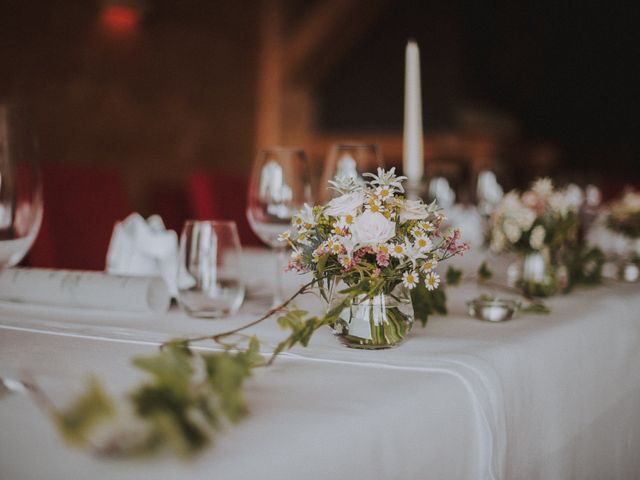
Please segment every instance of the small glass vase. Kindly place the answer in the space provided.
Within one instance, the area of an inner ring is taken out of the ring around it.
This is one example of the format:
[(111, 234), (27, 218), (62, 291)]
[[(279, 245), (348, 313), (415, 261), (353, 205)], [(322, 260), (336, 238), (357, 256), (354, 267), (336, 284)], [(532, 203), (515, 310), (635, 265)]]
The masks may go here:
[[(414, 313), (410, 293), (403, 285), (399, 284), (390, 293), (381, 293), (369, 298), (364, 294), (357, 296), (351, 301), (350, 305), (342, 310), (336, 323), (332, 325), (333, 332), (343, 344), (350, 348), (365, 349), (383, 349), (395, 347), (404, 341), (412, 327), (414, 319)], [(334, 290), (329, 303), (329, 308), (333, 308), (344, 299), (344, 295)]]
[(548, 248), (540, 251), (532, 251), (521, 254), (521, 262), (519, 268), (519, 278), (516, 285), (522, 290), (524, 294), (537, 297), (546, 297), (554, 295), (568, 283), (568, 275), (564, 266), (553, 266)]

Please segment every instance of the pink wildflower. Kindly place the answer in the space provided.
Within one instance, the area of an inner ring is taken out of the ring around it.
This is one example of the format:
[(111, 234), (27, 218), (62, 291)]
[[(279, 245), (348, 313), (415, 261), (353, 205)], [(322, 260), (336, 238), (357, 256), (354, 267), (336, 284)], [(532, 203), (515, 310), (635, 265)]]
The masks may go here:
[(376, 255), (376, 261), (378, 265), (385, 267), (389, 265), (389, 253), (381, 250), (379, 250)]

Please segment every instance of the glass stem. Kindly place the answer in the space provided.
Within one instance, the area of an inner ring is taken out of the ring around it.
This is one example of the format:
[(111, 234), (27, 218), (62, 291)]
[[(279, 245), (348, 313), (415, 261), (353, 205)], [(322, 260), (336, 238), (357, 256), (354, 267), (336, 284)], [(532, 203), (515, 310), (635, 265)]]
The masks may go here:
[(282, 303), (284, 299), (283, 276), (283, 271), (285, 264), (287, 260), (287, 251), (286, 247), (276, 247), (275, 264), (276, 269), (275, 274), (274, 291), (272, 303), (272, 308)]

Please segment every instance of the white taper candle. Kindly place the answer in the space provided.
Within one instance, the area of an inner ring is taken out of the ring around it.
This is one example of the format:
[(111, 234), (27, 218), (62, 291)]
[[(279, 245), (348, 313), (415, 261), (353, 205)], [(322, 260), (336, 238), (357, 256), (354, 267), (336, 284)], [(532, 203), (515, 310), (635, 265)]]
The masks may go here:
[(404, 116), (403, 161), (403, 170), (408, 179), (409, 183), (417, 184), (422, 181), (424, 167), (423, 162), (423, 142), (421, 96), (419, 50), (416, 41), (410, 40), (407, 45), (406, 50), (405, 81)]

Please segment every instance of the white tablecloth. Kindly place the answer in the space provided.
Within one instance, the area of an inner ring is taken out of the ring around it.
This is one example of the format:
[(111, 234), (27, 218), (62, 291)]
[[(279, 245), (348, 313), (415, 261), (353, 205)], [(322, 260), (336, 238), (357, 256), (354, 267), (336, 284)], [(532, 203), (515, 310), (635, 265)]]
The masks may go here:
[[(474, 320), (465, 315), (464, 301), (478, 293), (472, 285), (448, 289), (450, 316), (432, 318), (425, 329), (416, 324), (409, 340), (397, 349), (370, 352), (346, 349), (326, 330), (319, 331), (308, 348), (297, 348), (283, 355), (271, 369), (258, 369), (246, 392), (252, 415), (217, 438), (215, 446), (189, 464), (168, 458), (129, 462), (99, 460), (65, 446), (50, 423), (25, 395), (15, 394), (0, 398), (0, 479), (132, 478), (335, 479), (435, 478), (440, 479), (640, 479), (640, 317), (639, 285), (617, 284), (577, 292), (551, 300), (551, 316), (527, 316), (497, 325)], [(126, 392), (142, 375), (128, 364), (132, 356), (154, 351), (156, 343), (176, 335), (215, 333), (255, 318), (268, 305), (268, 297), (247, 302), (240, 314), (231, 319), (207, 321), (188, 318), (177, 309), (159, 317), (0, 304), (0, 376), (14, 377), (28, 371), (61, 405), (80, 389), (87, 374), (96, 373), (114, 394)], [(284, 335), (270, 321), (253, 329), (268, 350)], [(270, 276), (268, 266), (256, 268), (265, 258), (253, 256), (249, 262), (252, 281), (258, 284)], [(315, 298), (300, 301), (310, 308), (319, 308)]]

